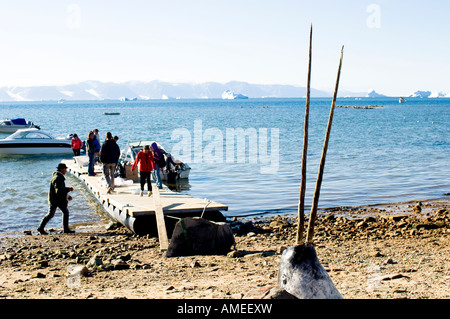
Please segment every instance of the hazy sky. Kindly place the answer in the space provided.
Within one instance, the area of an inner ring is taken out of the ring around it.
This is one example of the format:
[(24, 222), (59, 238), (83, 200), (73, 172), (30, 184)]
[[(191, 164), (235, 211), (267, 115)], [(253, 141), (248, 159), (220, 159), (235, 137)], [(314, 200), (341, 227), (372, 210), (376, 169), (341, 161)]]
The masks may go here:
[(67, 84), (87, 80), (122, 82), (132, 80), (182, 82), (197, 82), (238, 80), (252, 83), (306, 85), (308, 35), (311, 21), (314, 27), (312, 87), (319, 89), (333, 90), (341, 45), (345, 45), (344, 61), (340, 89), (358, 92), (374, 89), (388, 95), (406, 95), (417, 90), (443, 91), (449, 93), (450, 55), (450, 1), (354, 0), (341, 1), (257, 0), (177, 0), (75, 1), (0, 0), (0, 86), (47, 85)]

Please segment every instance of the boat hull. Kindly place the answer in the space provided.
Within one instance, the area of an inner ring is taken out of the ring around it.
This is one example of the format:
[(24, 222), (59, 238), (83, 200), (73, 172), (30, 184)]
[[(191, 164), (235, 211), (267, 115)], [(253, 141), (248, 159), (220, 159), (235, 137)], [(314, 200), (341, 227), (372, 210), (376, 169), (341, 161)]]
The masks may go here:
[(43, 144), (35, 143), (0, 143), (0, 155), (27, 155), (50, 154), (73, 154), (70, 144), (64, 143), (47, 143)]

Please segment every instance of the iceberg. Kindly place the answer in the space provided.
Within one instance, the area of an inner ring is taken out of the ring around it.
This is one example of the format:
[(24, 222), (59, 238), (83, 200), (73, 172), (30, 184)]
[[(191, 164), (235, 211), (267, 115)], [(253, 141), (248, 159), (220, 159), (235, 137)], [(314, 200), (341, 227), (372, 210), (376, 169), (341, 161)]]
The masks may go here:
[(417, 91), (410, 95), (410, 97), (415, 98), (426, 98), (430, 97), (431, 93), (430, 91), (419, 91), (421, 90)]
[(120, 98), (119, 100), (123, 102), (126, 101), (137, 101), (137, 97), (131, 98), (124, 97), (120, 97)]
[(222, 99), (248, 99), (248, 97), (242, 94), (236, 94), (231, 91), (231, 90), (227, 90), (222, 93)]
[(373, 90), (369, 92), (368, 93), (366, 97), (374, 98), (385, 97), (386, 97), (385, 95), (378, 93), (374, 90)]
[(441, 98), (450, 97), (450, 94), (448, 94), (444, 92), (436, 92), (438, 91), (431, 93), (429, 97), (430, 98)]

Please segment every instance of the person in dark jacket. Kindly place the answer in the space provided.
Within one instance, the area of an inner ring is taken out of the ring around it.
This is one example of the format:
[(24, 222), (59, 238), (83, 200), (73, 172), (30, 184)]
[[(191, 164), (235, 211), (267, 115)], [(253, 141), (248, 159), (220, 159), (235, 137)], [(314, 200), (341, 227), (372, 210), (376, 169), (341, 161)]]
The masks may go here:
[(73, 199), (67, 192), (73, 191), (73, 187), (65, 187), (65, 175), (67, 171), (67, 167), (64, 163), (60, 163), (57, 168), (57, 172), (54, 172), (50, 183), (50, 187), (48, 197), (49, 206), (49, 210), (42, 220), (38, 229), (37, 229), (40, 234), (47, 234), (44, 229), (46, 225), (54, 216), (57, 208), (61, 210), (63, 214), (63, 233), (73, 233), (75, 232), (69, 229), (69, 218), (68, 201)]
[(94, 172), (95, 158), (95, 153), (96, 149), (95, 142), (95, 136), (93, 132), (94, 131), (90, 131), (88, 135), (88, 137), (85, 144), (86, 146), (86, 155), (87, 153), (89, 159), (88, 170), (88, 175), (90, 176), (94, 176), (97, 174)]
[(100, 160), (103, 165), (103, 171), (107, 184), (108, 189), (107, 192), (109, 195), (114, 189), (114, 174), (120, 155), (120, 149), (119, 147), (113, 138), (111, 132), (107, 132), (105, 141), (102, 145), (100, 151)]
[(153, 172), (153, 178), (156, 182), (158, 189), (162, 189), (161, 169), (165, 167), (166, 164), (163, 152), (162, 151), (158, 146), (156, 142), (155, 142), (151, 144), (152, 153), (154, 158), (155, 166), (155, 168)]

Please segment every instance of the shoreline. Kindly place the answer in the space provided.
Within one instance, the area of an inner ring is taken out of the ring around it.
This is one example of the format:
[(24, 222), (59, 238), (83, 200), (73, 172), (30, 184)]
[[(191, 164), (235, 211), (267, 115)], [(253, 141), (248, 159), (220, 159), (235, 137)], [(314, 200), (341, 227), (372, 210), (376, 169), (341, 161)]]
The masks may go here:
[[(318, 214), (321, 215), (333, 212), (339, 213), (341, 217), (352, 218), (358, 218), (362, 217), (357, 213), (363, 211), (370, 212), (366, 216), (370, 216), (371, 213), (377, 214), (384, 209), (388, 213), (399, 212), (408, 213), (411, 207), (410, 206), (419, 202), (436, 203), (450, 203), (450, 192), (448, 196), (446, 193), (443, 197), (437, 198), (391, 202), (372, 204), (368, 204), (349, 206), (333, 206), (322, 208), (318, 207)], [(284, 216), (290, 218), (297, 218), (297, 212), (265, 211), (260, 213), (250, 213), (248, 214), (224, 216), (227, 220), (230, 220), (236, 218), (245, 220), (271, 218), (278, 216)], [(70, 224), (83, 232), (102, 229), (114, 221), (104, 212), (99, 221), (93, 222), (82, 222)], [(7, 237), (18, 237), (30, 232), (35, 233), (37, 226), (32, 229), (28, 229), (12, 231), (0, 232), (0, 239)], [(309, 212), (309, 208), (305, 208), (305, 217), (308, 218)], [(51, 228), (54, 233), (60, 231), (60, 229)]]
[[(19, 234), (11, 237), (0, 236), (0, 299), (109, 299), (116, 298), (139, 299), (222, 299), (263, 298), (271, 287), (277, 285), (280, 254), (284, 248), (295, 245), (296, 215), (282, 215), (245, 218), (234, 217), (230, 222), (236, 242), (236, 252), (228, 256), (221, 255), (177, 257), (167, 258), (159, 249), (159, 244), (156, 238), (134, 235), (123, 227), (108, 230), (105, 224), (90, 226), (85, 225), (74, 234), (52, 234), (48, 236)], [(314, 241), (319, 259), (329, 274), (335, 285), (345, 299), (395, 299), (450, 298), (450, 198), (407, 202), (323, 209), (319, 213), (315, 228)], [(78, 267), (85, 270), (84, 274), (73, 272)]]

